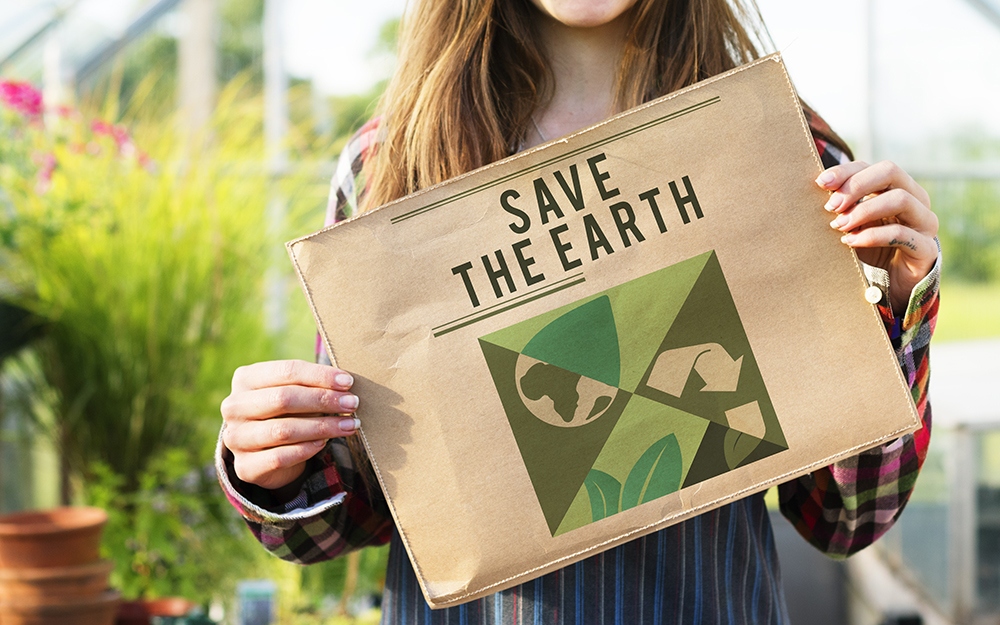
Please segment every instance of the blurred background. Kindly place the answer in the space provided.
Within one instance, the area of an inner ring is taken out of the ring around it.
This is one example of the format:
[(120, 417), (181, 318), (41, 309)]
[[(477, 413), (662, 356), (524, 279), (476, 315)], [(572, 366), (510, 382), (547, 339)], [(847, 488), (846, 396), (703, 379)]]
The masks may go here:
[[(0, 0), (0, 513), (78, 503), (109, 510), (103, 553), (115, 563), (111, 582), (128, 599), (184, 596), (209, 621), (233, 623), (375, 623), (386, 552), (371, 549), (331, 563), (302, 568), (265, 555), (219, 492), (211, 460), (220, 421), (218, 408), (236, 366), (275, 357), (311, 358), (315, 330), (280, 243), (320, 227), (336, 158), (349, 135), (367, 119), (393, 68), (402, 0), (253, 0)], [(928, 189), (941, 222), (944, 285), (933, 354), (934, 437), (916, 492), (897, 526), (875, 546), (843, 564), (818, 557), (784, 520), (775, 520), (793, 623), (1000, 623), (1000, 406), (989, 393), (1000, 378), (1000, 254), (1000, 0), (757, 0), (774, 48), (783, 53), (799, 92), (865, 160), (894, 159)]]

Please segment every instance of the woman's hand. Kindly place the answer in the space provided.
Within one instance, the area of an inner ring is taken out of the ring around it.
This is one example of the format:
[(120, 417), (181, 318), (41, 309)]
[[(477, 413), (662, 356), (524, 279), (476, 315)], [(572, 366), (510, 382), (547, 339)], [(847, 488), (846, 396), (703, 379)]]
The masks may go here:
[(360, 422), (352, 416), (358, 405), (358, 398), (349, 392), (354, 380), (351, 375), (336, 368), (300, 361), (288, 360), (258, 363), (237, 369), (233, 377), (231, 394), (222, 402), (221, 411), (226, 426), (223, 435), (223, 443), (234, 454), (234, 468), (239, 478), (267, 489), (280, 489), (291, 486), (296, 490), (304, 471), (306, 461), (320, 451), (329, 438), (351, 435), (357, 431)]
[(894, 315), (905, 314), (912, 289), (931, 271), (938, 256), (938, 248), (934, 239), (938, 230), (938, 219), (931, 209), (928, 193), (895, 163), (885, 161), (872, 165), (857, 161), (827, 169), (815, 181), (820, 187), (833, 192), (825, 208), (837, 215), (830, 226), (844, 233), (842, 241), (856, 250), (862, 262), (887, 270), (890, 282), (890, 301)]

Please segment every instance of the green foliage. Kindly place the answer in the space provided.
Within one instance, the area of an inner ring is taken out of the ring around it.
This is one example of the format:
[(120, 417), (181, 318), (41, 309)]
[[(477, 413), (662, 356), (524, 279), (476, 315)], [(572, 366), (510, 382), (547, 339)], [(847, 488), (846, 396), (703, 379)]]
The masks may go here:
[[(223, 0), (220, 4), (218, 75), (225, 82), (211, 126), (198, 136), (186, 135), (173, 115), (177, 84), (177, 39), (156, 28), (132, 44), (111, 67), (80, 86), (86, 112), (65, 109), (53, 123), (0, 107), (0, 301), (27, 310), (43, 325), (44, 338), (14, 366), (28, 377), (23, 387), (38, 389), (29, 402), (40, 427), (59, 445), (65, 474), (83, 486), (81, 498), (112, 513), (105, 537), (105, 553), (117, 562), (112, 582), (129, 597), (180, 594), (199, 601), (232, 595), (236, 579), (259, 576), (280, 579), (282, 602), (317, 608), (322, 598), (340, 592), (348, 577), (346, 559), (304, 569), (271, 558), (261, 549), (223, 497), (214, 479), (190, 468), (209, 465), (219, 423), (218, 407), (237, 365), (278, 357), (308, 357), (314, 329), (280, 243), (319, 227), (329, 185), (328, 173), (273, 176), (264, 167), (261, 20), (264, 0)], [(368, 117), (384, 84), (359, 97), (332, 104), (335, 124), (316, 129), (316, 102), (307, 83), (289, 90), (292, 125), (287, 145), (291, 161), (313, 161), (327, 169), (347, 136)], [(265, 316), (265, 276), (284, 275), (292, 328), (281, 328), (281, 342), (268, 330)], [(362, 551), (354, 594), (379, 592), (384, 580), (386, 548)], [(394, 49), (395, 24), (383, 28), (378, 54)], [(94, 116), (121, 125), (91, 124)], [(275, 216), (281, 204), (286, 217)]]
[(940, 224), (939, 235), (944, 257), (943, 270), (947, 278), (967, 282), (1000, 282), (1000, 246), (996, 245), (1000, 238), (1000, 183), (988, 180), (970, 180), (953, 182), (923, 182), (932, 198), (932, 205), (938, 215)]
[(946, 280), (942, 286), (939, 315), (934, 337), (934, 343), (1000, 336), (1000, 283), (965, 283)]
[(139, 490), (129, 490), (123, 477), (104, 464), (98, 462), (92, 466), (85, 493), (86, 503), (106, 509), (110, 518), (103, 535), (102, 556), (113, 560), (115, 564), (110, 583), (128, 599), (179, 596), (204, 604), (219, 596), (233, 597), (235, 590), (235, 573), (244, 576), (259, 568), (260, 549), (241, 522), (233, 516), (213, 474), (198, 470), (195, 455), (180, 449), (170, 449), (153, 461), (139, 477)]
[[(3, 277), (14, 289), (5, 298), (45, 320), (48, 335), (40, 347), (46, 380), (58, 393), (56, 432), (70, 468), (85, 475), (94, 463), (102, 463), (126, 479), (126, 490), (135, 489), (150, 460), (170, 448), (192, 446), (208, 458), (218, 423), (218, 407), (236, 366), (273, 356), (274, 341), (264, 328), (264, 277), (288, 234), (268, 217), (268, 199), (279, 191), (261, 168), (241, 166), (248, 154), (261, 154), (258, 100), (241, 101), (238, 84), (224, 93), (212, 140), (193, 138), (185, 141), (163, 123), (140, 129), (141, 143), (163, 159), (155, 165), (145, 160), (122, 128), (92, 132), (86, 124), (64, 120), (65, 129), (56, 135), (27, 127), (34, 151), (43, 145), (56, 164), (46, 179), (24, 173), (32, 167), (22, 160), (0, 162), (0, 186), (7, 192), (7, 209), (0, 216), (0, 232), (6, 245), (0, 254)], [(290, 195), (293, 214), (302, 195)]]
[[(106, 97), (127, 107), (136, 97), (142, 102), (142, 116), (146, 119), (166, 120), (171, 116), (177, 100), (178, 62), (178, 39), (165, 28), (154, 26), (151, 30), (130, 44), (124, 52), (105, 68), (100, 70), (79, 87), (83, 100), (94, 102)], [(259, 91), (263, 83), (262, 59), (263, 45), (261, 22), (263, 15), (263, 0), (223, 0), (218, 7), (217, 75), (222, 85), (235, 80), (245, 81), (254, 91)], [(151, 76), (155, 76), (151, 97), (145, 97), (140, 86)]]
[(248, 85), (258, 91), (263, 82), (262, 62), (263, 46), (263, 38), (261, 26), (264, 10), (264, 0), (223, 0), (219, 5), (220, 22), (219, 27), (218, 48), (219, 78), (224, 84), (241, 76), (247, 76)]
[(344, 96), (332, 96), (328, 100), (333, 119), (332, 136), (337, 138), (335, 147), (340, 149), (353, 134), (358, 129), (369, 119), (373, 116), (376, 103), (387, 85), (387, 81), (381, 81), (367, 93)]
[[(318, 602), (323, 597), (344, 589), (348, 574), (348, 558), (339, 558), (335, 560), (317, 564), (304, 568), (302, 572), (302, 585), (308, 596), (312, 598), (314, 607), (319, 607)], [(362, 549), (359, 553), (359, 563), (357, 584), (354, 590), (354, 596), (380, 594), (384, 585), (389, 546)]]

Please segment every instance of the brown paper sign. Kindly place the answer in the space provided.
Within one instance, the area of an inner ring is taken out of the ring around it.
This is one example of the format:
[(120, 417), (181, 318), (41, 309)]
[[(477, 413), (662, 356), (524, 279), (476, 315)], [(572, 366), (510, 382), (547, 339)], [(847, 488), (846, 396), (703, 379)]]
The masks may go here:
[(355, 376), (365, 443), (428, 602), (440, 608), (500, 590), (915, 430), (919, 422), (880, 319), (863, 295), (866, 284), (855, 256), (827, 225), (826, 194), (813, 183), (822, 167), (782, 60), (774, 55), (650, 103), (563, 139), (472, 172), (287, 245), (330, 353)]

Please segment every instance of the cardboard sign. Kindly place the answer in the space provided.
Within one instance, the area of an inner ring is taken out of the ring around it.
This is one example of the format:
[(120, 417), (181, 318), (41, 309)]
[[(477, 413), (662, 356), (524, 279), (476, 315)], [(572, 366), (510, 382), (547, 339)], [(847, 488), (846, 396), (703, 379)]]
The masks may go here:
[(579, 132), (397, 201), (287, 245), (328, 348), (340, 367), (355, 374), (365, 443), (428, 602), (436, 607), (453, 605), (506, 588), (912, 431), (919, 421), (876, 309), (864, 299), (865, 281), (855, 256), (828, 225), (827, 194), (813, 184), (822, 167), (782, 61), (775, 54)]

